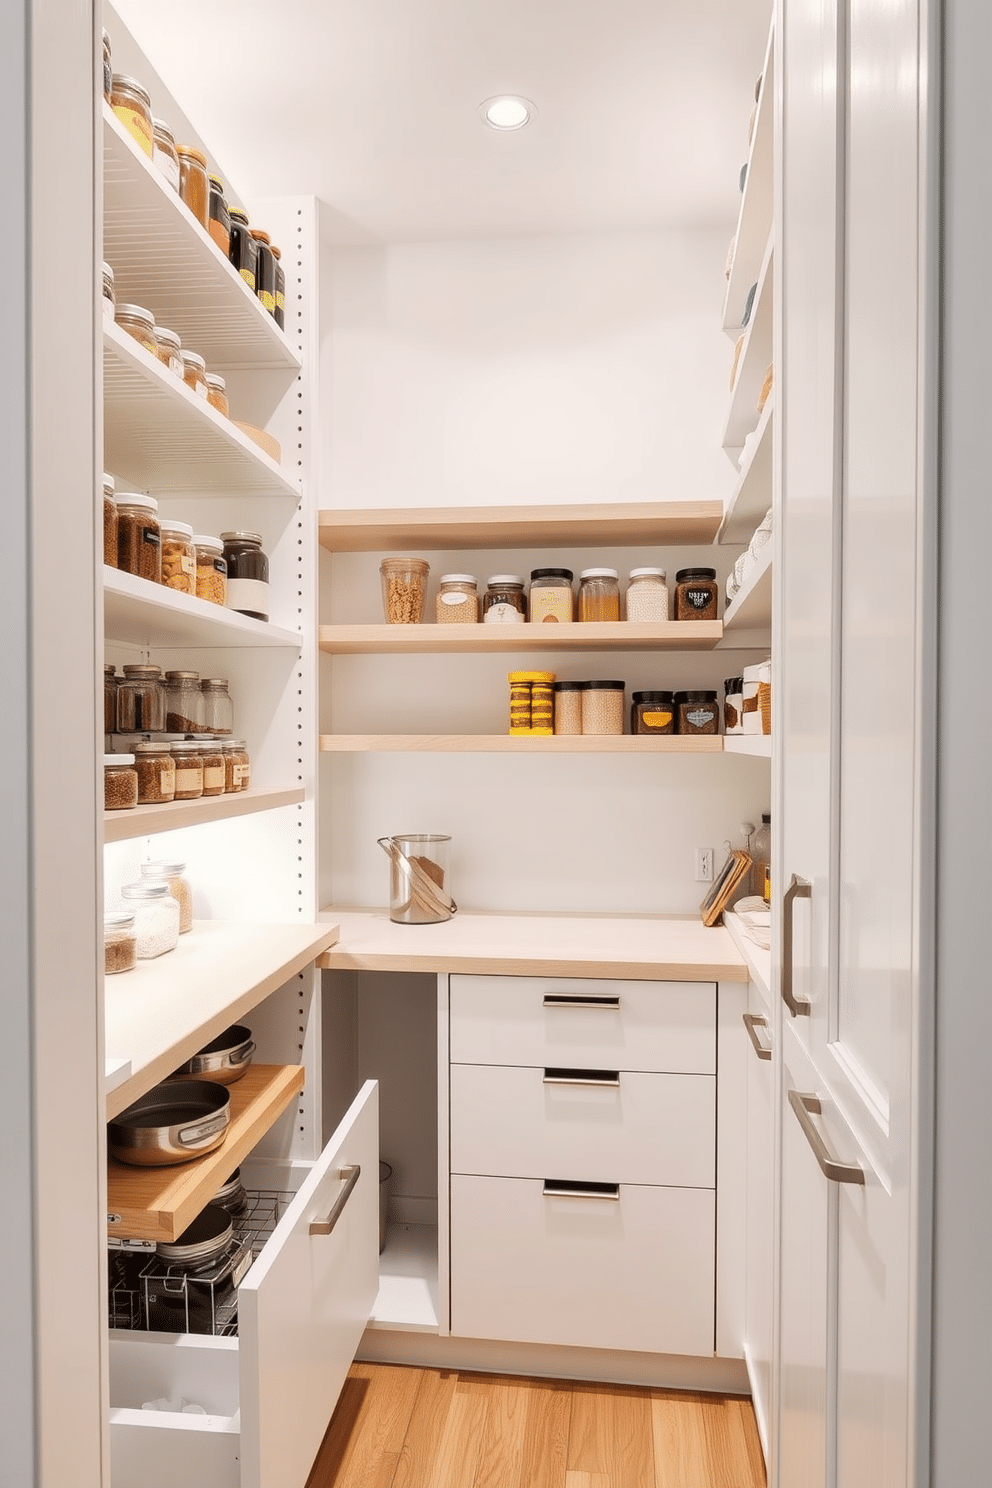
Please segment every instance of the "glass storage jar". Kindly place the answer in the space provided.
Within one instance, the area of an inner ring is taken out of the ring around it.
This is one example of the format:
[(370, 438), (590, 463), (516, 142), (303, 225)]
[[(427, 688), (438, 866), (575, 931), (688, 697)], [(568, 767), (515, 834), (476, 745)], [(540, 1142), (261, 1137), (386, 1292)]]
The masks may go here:
[(105, 663), (104, 668), (104, 702), (105, 706), (104, 731), (106, 735), (117, 733), (117, 691), (119, 679), (116, 674), (116, 669), (114, 663)]
[(241, 208), (229, 207), (230, 235), (229, 258), (237, 271), (252, 291), (255, 292), (258, 246), (249, 229), (247, 214)]
[(479, 618), (479, 599), (476, 579), (472, 575), (454, 573), (441, 576), (435, 607), (435, 618), (437, 623), (476, 623)]
[(137, 493), (117, 493), (115, 497), (118, 525), (118, 567), (122, 570), (155, 583), (161, 579), (161, 549), (159, 520), (157, 514), (158, 504), (155, 498)]
[(274, 315), (276, 322), (281, 328), (285, 328), (285, 291), (286, 281), (285, 272), (281, 264), (281, 251), (276, 245), (271, 245), (271, 250), (275, 260), (276, 268), (275, 308)]
[(532, 571), (528, 606), (530, 623), (567, 623), (573, 621), (573, 593), (572, 589), (573, 571), (562, 568), (541, 568)]
[(654, 623), (667, 622), (669, 618), (669, 595), (666, 580), (666, 572), (663, 568), (641, 567), (630, 571), (629, 582), (625, 597), (627, 621), (637, 623)]
[(156, 331), (159, 361), (173, 374), (180, 378), (184, 376), (181, 341), (178, 333), (170, 329), (157, 326)]
[(225, 605), (227, 594), (227, 564), (223, 555), (224, 546), (220, 539), (206, 534), (194, 534), (194, 545), (196, 557), (196, 595), (209, 602)]
[(770, 903), (770, 858), (771, 846), (770, 813), (762, 813), (761, 824), (751, 837), (748, 844), (748, 850), (752, 863), (750, 885), (751, 894), (762, 897), (766, 903)]
[(207, 399), (209, 404), (219, 413), (226, 417), (230, 415), (229, 401), (226, 392), (226, 383), (223, 376), (213, 373), (207, 373), (205, 379), (207, 387)]
[(261, 534), (235, 531), (221, 533), (224, 556), (227, 566), (227, 608), (263, 621), (269, 619), (269, 574), (268, 559), (261, 546)]
[(118, 561), (118, 520), (117, 509), (114, 497), (115, 485), (113, 477), (104, 472), (102, 484), (103, 534), (103, 560), (106, 565), (117, 567)]
[(576, 736), (582, 734), (582, 692), (586, 684), (579, 681), (561, 681), (555, 683), (553, 688), (554, 700), (554, 734)]
[(270, 314), (275, 315), (276, 263), (271, 250), (269, 234), (263, 230), (253, 229), (252, 234), (257, 246), (257, 256), (255, 292), (262, 305)]
[(409, 557), (388, 557), (380, 562), (380, 574), (383, 609), (386, 621), (391, 624), (417, 624), (422, 623), (429, 565), (425, 560)]
[(151, 312), (144, 307), (132, 304), (118, 303), (115, 309), (115, 320), (118, 326), (124, 330), (153, 356), (158, 357), (158, 345), (154, 318)]
[(679, 621), (706, 620), (717, 620), (718, 592), (715, 568), (686, 568), (676, 572), (675, 609), (675, 619)]
[(225, 792), (225, 760), (223, 752), (222, 741), (216, 740), (205, 741), (201, 740), (198, 742), (203, 773), (203, 793), (205, 797), (219, 796)]
[(622, 735), (624, 731), (624, 702), (625, 682), (617, 680), (595, 680), (585, 682), (581, 693), (582, 733), (586, 735)]
[(724, 681), (725, 700), (724, 705), (724, 731), (728, 736), (743, 733), (743, 677), (729, 678)]
[(153, 162), (177, 195), (180, 191), (180, 164), (173, 132), (165, 121), (153, 118)]
[(124, 734), (160, 732), (165, 728), (165, 696), (160, 667), (150, 663), (127, 663), (123, 668), (124, 675), (117, 687), (117, 732)]
[(174, 734), (194, 734), (204, 732), (203, 705), (199, 673), (192, 670), (175, 669), (165, 672), (165, 700), (166, 706), (165, 731)]
[(114, 271), (110, 265), (104, 261), (102, 265), (102, 306), (104, 319), (112, 321), (115, 319), (116, 300)]
[(170, 892), (168, 884), (162, 880), (140, 879), (133, 883), (122, 886), (121, 895), (125, 908), (134, 915), (136, 938), (136, 955), (138, 959), (153, 959), (174, 949), (179, 939), (180, 906)]
[(180, 911), (179, 934), (187, 933), (192, 929), (193, 919), (193, 903), (191, 886), (185, 876), (187, 866), (185, 861), (178, 859), (147, 860), (139, 864), (140, 880), (165, 883), (170, 893), (177, 903)]
[(192, 742), (176, 742), (169, 745), (174, 759), (176, 770), (175, 801), (199, 799), (203, 794), (203, 769), (199, 744)]
[(110, 99), (111, 108), (147, 156), (153, 158), (153, 130), (150, 95), (140, 82), (127, 75), (112, 73)]
[(217, 176), (211, 174), (208, 178), (209, 195), (208, 200), (208, 232), (226, 259), (230, 250), (230, 220), (227, 203), (225, 199), (223, 184)]
[(223, 747), (225, 766), (225, 792), (234, 793), (247, 789), (250, 774), (247, 755), (243, 741), (233, 740), (224, 740)]
[(130, 753), (104, 754), (105, 810), (131, 809), (137, 805), (138, 793), (137, 774), (134, 767), (134, 755)]
[(482, 601), (483, 623), (525, 623), (527, 616), (527, 604), (522, 576), (498, 573), (487, 580), (487, 589)]
[(664, 690), (642, 690), (632, 692), (631, 717), (631, 735), (669, 735), (675, 732), (674, 696), (672, 691)]
[(168, 744), (161, 742), (139, 742), (134, 745), (135, 765), (138, 777), (138, 804), (159, 804), (173, 801), (175, 793), (175, 762)]
[(679, 735), (700, 736), (719, 734), (719, 710), (716, 690), (697, 689), (675, 692), (674, 699), (677, 721), (676, 731)]
[(105, 974), (117, 974), (133, 969), (136, 963), (137, 937), (134, 914), (127, 912), (111, 912), (104, 915), (104, 932)]
[(579, 622), (620, 622), (620, 595), (617, 570), (597, 567), (580, 572), (580, 584), (577, 603), (577, 618)]
[(183, 379), (187, 387), (197, 396), (206, 400), (208, 396), (208, 389), (206, 381), (206, 366), (204, 358), (196, 353), (183, 350), (181, 354), (183, 369)]
[(741, 732), (750, 735), (760, 735), (763, 731), (760, 700), (761, 663), (744, 667), (742, 677)]
[(161, 547), (161, 583), (172, 590), (191, 595), (195, 593), (196, 575), (196, 560), (192, 525), (164, 518), (160, 525)]
[(177, 145), (180, 176), (179, 194), (182, 200), (194, 217), (205, 230), (209, 230), (209, 189), (206, 157), (202, 151), (190, 145)]
[(203, 731), (211, 736), (232, 734), (234, 717), (233, 703), (230, 696), (227, 678), (203, 678), (200, 685), (203, 702)]
[(102, 57), (103, 79), (103, 95), (109, 102), (111, 97), (113, 77), (111, 39), (106, 29), (102, 27)]

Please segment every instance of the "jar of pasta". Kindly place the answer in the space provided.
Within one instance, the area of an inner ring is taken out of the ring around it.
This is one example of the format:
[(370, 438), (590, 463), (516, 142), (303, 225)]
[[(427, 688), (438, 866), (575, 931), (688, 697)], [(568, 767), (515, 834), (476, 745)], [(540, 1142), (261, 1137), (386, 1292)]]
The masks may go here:
[(437, 623), (476, 623), (479, 618), (479, 599), (476, 579), (468, 574), (447, 574), (440, 577), (438, 593), (436, 597), (435, 618)]
[(202, 151), (190, 145), (177, 145), (180, 175), (179, 193), (182, 200), (194, 217), (206, 231), (209, 227), (209, 188), (206, 157)]
[(196, 583), (196, 559), (192, 526), (183, 522), (163, 519), (160, 526), (161, 544), (161, 582), (169, 588), (181, 593), (194, 594)]
[(153, 154), (153, 130), (150, 95), (140, 82), (126, 75), (113, 73), (111, 82), (110, 103), (114, 112), (145, 154), (151, 159)]
[(104, 472), (102, 485), (104, 555), (103, 560), (106, 565), (118, 567), (118, 522), (117, 509), (114, 497), (115, 485), (113, 477)]
[(142, 741), (134, 744), (135, 766), (138, 778), (138, 804), (159, 804), (173, 801), (175, 793), (175, 761), (167, 743)]
[(214, 175), (209, 175), (208, 180), (209, 193), (208, 206), (208, 232), (226, 259), (230, 255), (230, 219), (222, 182)]
[(154, 318), (150, 311), (141, 306), (121, 303), (116, 305), (115, 318), (117, 325), (131, 336), (153, 356), (158, 357), (158, 346)]
[(213, 373), (207, 373), (205, 378), (207, 389), (207, 400), (210, 406), (225, 417), (229, 417), (230, 412), (225, 380), (223, 376)]
[(203, 796), (203, 767), (199, 744), (192, 742), (176, 742), (169, 746), (175, 762), (176, 779), (174, 800), (179, 801), (197, 799)]
[(174, 136), (170, 128), (163, 120), (153, 118), (153, 162), (171, 187), (178, 194), (180, 190), (180, 165)]
[(155, 498), (137, 493), (119, 493), (115, 496), (118, 524), (118, 566), (121, 570), (158, 584), (161, 578), (161, 556), (159, 520), (157, 514), (158, 504)]
[(157, 326), (156, 333), (159, 360), (173, 374), (181, 378), (184, 374), (181, 343), (178, 333), (170, 329)]
[(227, 594), (227, 565), (224, 555), (224, 546), (220, 539), (206, 534), (195, 534), (193, 539), (196, 559), (196, 596), (209, 602), (225, 605)]
[(182, 351), (181, 356), (183, 367), (183, 379), (187, 387), (197, 396), (206, 400), (208, 399), (208, 388), (206, 380), (206, 366), (204, 358), (196, 353), (188, 351)]
[(620, 596), (617, 569), (596, 567), (581, 571), (577, 607), (577, 618), (579, 622), (620, 622)]

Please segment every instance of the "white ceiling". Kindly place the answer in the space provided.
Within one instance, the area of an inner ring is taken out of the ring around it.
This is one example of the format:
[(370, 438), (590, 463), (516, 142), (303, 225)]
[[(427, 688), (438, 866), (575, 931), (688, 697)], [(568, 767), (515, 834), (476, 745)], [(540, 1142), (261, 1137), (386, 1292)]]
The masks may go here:
[[(336, 242), (414, 241), (567, 232), (631, 230), (657, 226), (734, 226), (738, 207), (737, 176), (747, 151), (747, 122), (767, 37), (771, 0), (116, 0), (115, 8), (246, 199), (312, 193), (326, 203), (325, 228)], [(537, 119), (518, 133), (497, 134), (480, 123), (479, 104), (503, 92), (525, 95), (537, 105)]]

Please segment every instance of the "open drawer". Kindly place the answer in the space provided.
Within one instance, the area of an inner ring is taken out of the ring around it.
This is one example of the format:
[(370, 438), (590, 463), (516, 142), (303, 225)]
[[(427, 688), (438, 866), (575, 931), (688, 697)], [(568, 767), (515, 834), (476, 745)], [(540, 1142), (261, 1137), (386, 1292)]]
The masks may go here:
[[(114, 1488), (176, 1488), (177, 1484), (200, 1482), (223, 1488), (303, 1488), (374, 1303), (378, 1287), (378, 1086), (373, 1080), (365, 1084), (239, 1286), (237, 1338), (121, 1331), (110, 1333), (110, 1403), (111, 1482)], [(143, 1402), (182, 1398), (201, 1406), (206, 1414), (142, 1410)]]

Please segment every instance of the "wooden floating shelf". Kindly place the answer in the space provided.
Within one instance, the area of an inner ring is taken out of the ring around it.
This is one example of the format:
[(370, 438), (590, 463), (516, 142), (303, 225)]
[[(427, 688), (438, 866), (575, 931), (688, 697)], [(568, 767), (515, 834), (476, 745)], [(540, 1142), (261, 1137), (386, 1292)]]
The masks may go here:
[(714, 540), (724, 512), (721, 501), (666, 502), (417, 509), (324, 510), (319, 513), (319, 539), (322, 546), (331, 552), (387, 552), (554, 547), (682, 546), (708, 544)]
[(108, 1155), (107, 1190), (108, 1234), (129, 1238), (171, 1242), (178, 1238), (304, 1087), (305, 1072), (302, 1066), (253, 1065), (229, 1088), (231, 1120), (223, 1143), (213, 1151), (195, 1159), (166, 1167), (137, 1167), (122, 1163)]
[(637, 735), (588, 736), (428, 735), (320, 735), (320, 749), (325, 752), (353, 753), (370, 752), (477, 753), (588, 754), (597, 753), (646, 754), (710, 754), (723, 752), (722, 736), (666, 736), (656, 737)]
[(514, 653), (561, 651), (599, 651), (712, 650), (721, 642), (725, 630), (721, 621), (645, 623), (623, 621), (614, 623), (592, 622), (552, 625), (421, 624), (417, 625), (324, 625), (319, 630), (320, 650), (333, 654), (429, 654)]
[(302, 649), (302, 638), (300, 634), (251, 617), (108, 566), (104, 566), (104, 631), (106, 639), (146, 647), (167, 645)]
[(124, 811), (105, 811), (104, 816), (104, 843), (118, 842), (157, 833), (243, 816), (304, 802), (306, 793), (301, 786), (271, 790), (256, 789), (213, 797), (203, 797), (195, 800), (142, 805)]

